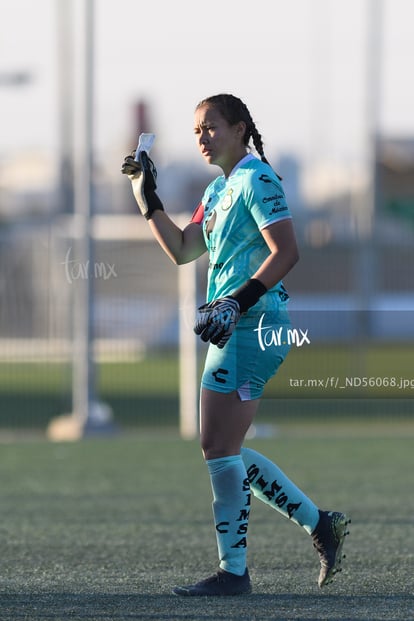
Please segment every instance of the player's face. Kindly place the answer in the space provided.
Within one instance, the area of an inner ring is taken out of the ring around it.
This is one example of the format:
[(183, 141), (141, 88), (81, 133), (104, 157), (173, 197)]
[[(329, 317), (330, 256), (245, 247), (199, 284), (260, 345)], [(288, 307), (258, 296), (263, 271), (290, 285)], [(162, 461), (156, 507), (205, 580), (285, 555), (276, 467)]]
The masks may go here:
[(194, 129), (198, 144), (201, 154), (209, 164), (214, 164), (221, 167), (225, 175), (228, 175), (237, 163), (246, 153), (246, 148), (243, 143), (243, 138), (246, 125), (242, 122), (230, 126), (228, 123), (215, 108), (207, 104), (196, 110), (195, 117)]

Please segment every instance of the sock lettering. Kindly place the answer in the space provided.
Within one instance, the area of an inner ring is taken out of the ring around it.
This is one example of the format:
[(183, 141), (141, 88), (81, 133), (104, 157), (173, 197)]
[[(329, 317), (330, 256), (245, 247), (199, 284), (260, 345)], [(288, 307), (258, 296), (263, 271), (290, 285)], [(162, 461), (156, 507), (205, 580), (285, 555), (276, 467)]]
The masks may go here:
[(275, 500), (275, 504), (279, 507), (281, 507), (285, 504), (288, 499), (287, 495), (283, 492), (278, 496), (277, 496)]
[(270, 490), (264, 492), (264, 495), (270, 500), (272, 500), (276, 493), (280, 492), (282, 490), (282, 486), (278, 484), (276, 480), (271, 483), (271, 486)]
[(289, 518), (291, 518), (294, 512), (298, 510), (302, 504), (301, 502), (297, 503), (288, 503), (287, 507), (286, 508)]
[(230, 522), (221, 522), (217, 524), (216, 525), (216, 530), (220, 533), (228, 533), (229, 531), (229, 530), (224, 528), (225, 526), (229, 526), (230, 524)]
[(241, 538), (236, 544), (232, 545), (231, 548), (246, 548), (247, 546), (247, 542), (246, 537)]
[(241, 521), (245, 520), (247, 521), (249, 517), (250, 511), (244, 510), (246, 509), (241, 509), (240, 511), (240, 515), (237, 521)]
[(248, 479), (251, 484), (259, 473), (259, 468), (255, 465), (257, 464), (253, 464), (247, 469)]
[(248, 527), (248, 523), (246, 522), (242, 524), (238, 527), (237, 534), (246, 534), (247, 532)]
[(267, 486), (268, 484), (268, 481), (265, 481), (261, 475), (256, 482), (256, 484), (260, 486), (263, 491)]
[(289, 518), (291, 518), (295, 512), (299, 509), (302, 504), (301, 502), (296, 503), (288, 501), (289, 499), (283, 488), (283, 486), (279, 484), (277, 480), (272, 481), (269, 488), (269, 482), (265, 480), (264, 476), (262, 475), (258, 466), (252, 463), (247, 470), (249, 484), (255, 483), (254, 487), (266, 498), (270, 501), (273, 501), (277, 507), (282, 508), (287, 502), (286, 510)]

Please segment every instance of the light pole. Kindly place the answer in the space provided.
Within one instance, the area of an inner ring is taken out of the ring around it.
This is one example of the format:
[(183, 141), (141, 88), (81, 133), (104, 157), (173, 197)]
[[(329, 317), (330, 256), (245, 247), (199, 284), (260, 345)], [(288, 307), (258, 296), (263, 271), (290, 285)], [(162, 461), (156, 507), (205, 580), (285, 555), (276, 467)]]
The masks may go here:
[(383, 0), (367, 0), (366, 9), (366, 52), (364, 126), (364, 161), (366, 176), (366, 188), (356, 214), (358, 251), (356, 255), (357, 262), (355, 267), (356, 285), (360, 309), (358, 327), (358, 338), (361, 342), (372, 335), (372, 322), (373, 302), (378, 290), (378, 283), (375, 230), (375, 225), (377, 194), (377, 179), (376, 168), (377, 149), (382, 95), (381, 91), (383, 66), (382, 58), (383, 14)]
[(77, 35), (77, 50), (79, 54), (74, 75), (74, 116), (73, 120), (74, 132), (74, 211), (75, 233), (75, 261), (86, 268), (85, 275), (74, 282), (73, 363), (73, 415), (82, 429), (87, 425), (95, 397), (92, 326), (93, 322), (92, 294), (93, 278), (92, 238), (91, 223), (93, 194), (92, 187), (93, 131), (93, 32), (93, 19), (94, 7), (93, 0), (83, 0), (76, 29)]
[[(78, 0), (70, 6), (75, 10), (69, 14), (64, 0), (60, 2), (59, 29), (65, 28), (64, 19), (75, 18), (71, 34), (76, 32), (76, 45), (71, 46), (69, 41), (65, 41), (65, 49), (61, 51), (61, 61), (68, 59), (73, 70), (73, 85), (71, 90), (66, 80), (60, 84), (60, 99), (62, 122), (68, 121), (74, 132), (62, 128), (62, 137), (67, 136), (72, 148), (62, 144), (63, 150), (73, 164), (73, 188), (74, 260), (79, 269), (79, 277), (72, 281), (73, 290), (72, 311), (73, 323), (72, 356), (72, 413), (68, 416), (59, 417), (49, 424), (48, 435), (53, 440), (77, 439), (86, 435), (108, 433), (114, 430), (110, 409), (104, 404), (97, 401), (95, 387), (95, 368), (93, 350), (93, 283), (94, 275), (92, 219), (93, 211), (93, 132), (94, 84), (94, 0)], [(62, 101), (66, 96), (68, 100)]]

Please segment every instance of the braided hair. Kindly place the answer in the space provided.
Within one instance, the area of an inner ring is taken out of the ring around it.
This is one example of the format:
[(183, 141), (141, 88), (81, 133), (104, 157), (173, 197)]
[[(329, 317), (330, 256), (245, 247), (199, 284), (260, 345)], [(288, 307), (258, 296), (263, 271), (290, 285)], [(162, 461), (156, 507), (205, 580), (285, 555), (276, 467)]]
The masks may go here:
[[(218, 109), (221, 115), (231, 126), (236, 124), (241, 121), (245, 122), (246, 128), (243, 138), (243, 142), (246, 147), (249, 147), (249, 142), (251, 138), (255, 148), (260, 157), (261, 161), (270, 165), (266, 157), (265, 157), (262, 137), (257, 128), (245, 103), (240, 99), (230, 94), (219, 94), (207, 98), (203, 100), (197, 105), (196, 110), (205, 105), (208, 105)], [(282, 178), (278, 175), (279, 179)]]

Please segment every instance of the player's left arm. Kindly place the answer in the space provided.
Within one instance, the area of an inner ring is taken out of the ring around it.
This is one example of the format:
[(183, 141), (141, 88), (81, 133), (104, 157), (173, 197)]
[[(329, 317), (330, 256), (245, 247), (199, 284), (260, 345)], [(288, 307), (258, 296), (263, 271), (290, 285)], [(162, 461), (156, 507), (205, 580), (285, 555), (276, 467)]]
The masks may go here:
[(270, 251), (269, 255), (254, 274), (236, 291), (229, 296), (224, 297), (204, 305), (198, 309), (196, 323), (194, 329), (195, 333), (201, 336), (203, 341), (210, 341), (220, 348), (224, 347), (231, 336), (242, 313), (255, 304), (264, 293), (282, 280), (298, 260), (299, 256), (292, 220), (288, 218), (274, 223), (267, 226), (261, 231)]
[(286, 276), (299, 259), (299, 253), (294, 229), (291, 217), (287, 218), (269, 225), (262, 229), (261, 233), (270, 251), (270, 254), (251, 277), (258, 280), (268, 289), (270, 289)]
[[(204, 305), (198, 309), (196, 322), (194, 330), (205, 342), (209, 341), (220, 348), (224, 347), (231, 336), (242, 314), (257, 303), (261, 296), (283, 279), (292, 268), (298, 260), (299, 256), (295, 233), (291, 217), (285, 217), (270, 223), (265, 223), (260, 216), (262, 207), (265, 202), (262, 197), (256, 198), (252, 190), (253, 204), (257, 219), (257, 225), (262, 220), (263, 224), (260, 228), (261, 233), (270, 251), (268, 256), (254, 274), (247, 276), (246, 282), (230, 295), (213, 301)], [(284, 197), (283, 190), (277, 186), (278, 196), (273, 199), (281, 202), (277, 205), (282, 207), (280, 211), (288, 212)], [(264, 183), (272, 183), (270, 177), (265, 176)], [(272, 184), (270, 191), (274, 191), (275, 184)]]

